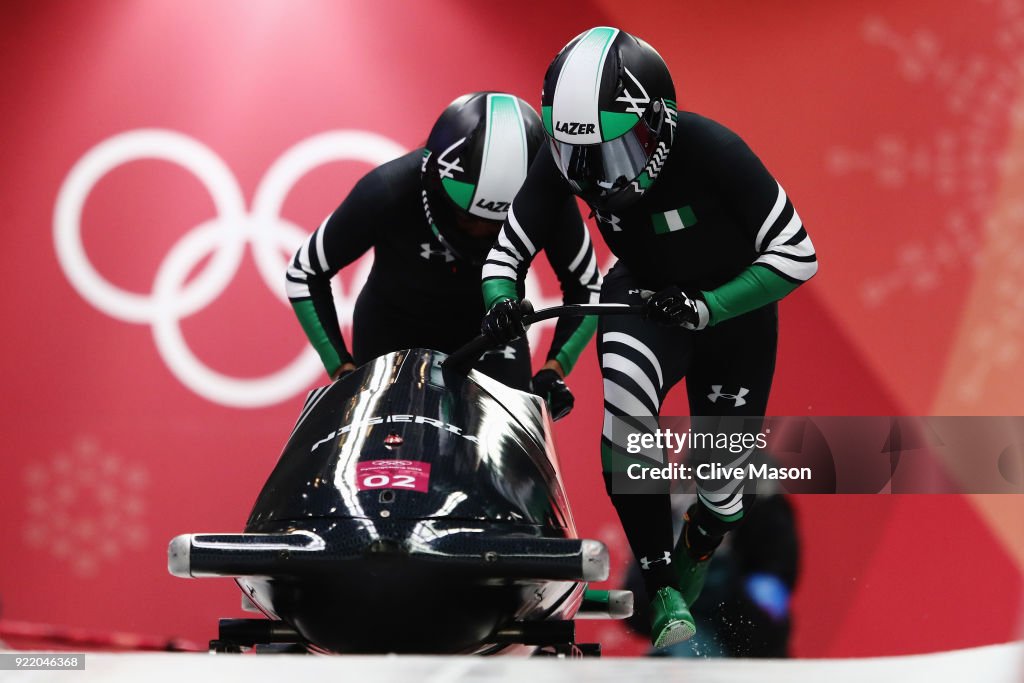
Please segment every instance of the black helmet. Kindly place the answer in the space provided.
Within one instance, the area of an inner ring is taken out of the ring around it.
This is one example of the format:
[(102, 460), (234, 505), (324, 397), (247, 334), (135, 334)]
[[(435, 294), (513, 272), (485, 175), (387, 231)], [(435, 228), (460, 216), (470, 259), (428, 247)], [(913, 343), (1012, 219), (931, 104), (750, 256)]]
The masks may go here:
[(657, 177), (671, 148), (676, 124), (675, 90), (667, 65), (657, 52), (644, 41), (615, 28), (597, 27), (580, 34), (564, 47), (551, 64), (545, 77), (542, 99), (543, 124), (550, 139), (555, 164), (577, 194), (593, 207), (608, 210), (619, 209), (639, 199)]
[(478, 92), (460, 96), (446, 108), (432, 128), (426, 144), (421, 172), (424, 204), (428, 221), (441, 242), (460, 259), (481, 264), (490, 249), (544, 137), (539, 116), (529, 104), (514, 95), (496, 92)]

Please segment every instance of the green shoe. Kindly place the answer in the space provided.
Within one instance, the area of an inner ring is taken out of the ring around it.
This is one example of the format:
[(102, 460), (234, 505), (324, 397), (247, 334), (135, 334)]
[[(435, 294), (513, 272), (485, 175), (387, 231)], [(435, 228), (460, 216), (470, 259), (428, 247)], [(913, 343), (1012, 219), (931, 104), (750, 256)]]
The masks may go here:
[(695, 622), (680, 592), (670, 587), (665, 587), (658, 590), (651, 604), (652, 619), (651, 640), (655, 648), (665, 648), (690, 639), (696, 632)]
[(679, 590), (687, 605), (693, 605), (701, 593), (704, 585), (708, 569), (713, 553), (709, 553), (699, 559), (694, 559), (689, 551), (687, 540), (687, 532), (689, 524), (689, 515), (672, 554), (672, 566), (675, 570), (679, 580)]

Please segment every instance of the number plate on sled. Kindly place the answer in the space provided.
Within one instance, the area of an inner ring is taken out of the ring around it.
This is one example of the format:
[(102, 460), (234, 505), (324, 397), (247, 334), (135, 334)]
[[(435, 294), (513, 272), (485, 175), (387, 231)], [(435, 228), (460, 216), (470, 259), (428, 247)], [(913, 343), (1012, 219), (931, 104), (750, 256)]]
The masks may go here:
[(428, 488), (430, 472), (430, 463), (420, 461), (398, 460), (371, 460), (357, 463), (356, 470), (357, 490), (388, 489), (399, 489), (426, 492)]

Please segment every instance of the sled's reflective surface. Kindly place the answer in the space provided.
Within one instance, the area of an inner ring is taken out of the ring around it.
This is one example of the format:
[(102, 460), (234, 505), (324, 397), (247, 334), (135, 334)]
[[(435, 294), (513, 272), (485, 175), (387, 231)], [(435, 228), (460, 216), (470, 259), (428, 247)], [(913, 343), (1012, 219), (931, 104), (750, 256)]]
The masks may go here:
[(329, 386), (311, 392), (278, 463), (255, 503), (244, 534), (188, 535), (171, 542), (171, 571), (180, 576), (234, 576), (248, 597), (266, 613), (290, 623), (313, 647), (336, 652), (464, 652), (493, 650), (497, 631), (517, 622), (572, 618), (579, 606), (585, 581), (606, 578), (608, 557), (601, 543), (579, 540), (566, 503), (550, 437), (550, 421), (542, 401), (477, 374), (444, 374), (439, 365), (445, 354), (413, 349), (383, 356)]
[[(391, 519), (456, 518), (466, 520), (524, 522), (548, 528), (574, 530), (548, 450), (543, 404), (537, 397), (512, 390), (481, 375), (443, 377), (438, 363), (445, 355), (426, 351), (403, 351), (384, 356), (328, 387), (313, 392), (279, 462), (263, 490), (249, 520), (249, 530), (263, 530), (263, 525), (276, 521), (328, 516), (367, 519), (364, 529), (371, 534), (385, 510)], [(374, 476), (370, 461), (404, 461), (430, 465), (411, 464), (404, 475), (398, 466), (392, 476), (382, 469)], [(373, 487), (394, 491), (394, 499), (387, 503)]]

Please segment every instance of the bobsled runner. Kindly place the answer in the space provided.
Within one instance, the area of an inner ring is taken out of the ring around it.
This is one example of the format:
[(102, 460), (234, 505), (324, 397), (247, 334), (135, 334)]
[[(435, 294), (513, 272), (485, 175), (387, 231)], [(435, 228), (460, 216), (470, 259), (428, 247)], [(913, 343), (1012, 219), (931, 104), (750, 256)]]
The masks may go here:
[[(377, 358), (331, 384), (310, 392), (275, 468), (257, 498), (243, 533), (204, 533), (180, 535), (169, 543), (169, 571), (180, 578), (231, 577), (243, 591), (243, 603), (265, 618), (222, 620), (214, 651), (312, 651), (334, 653), (465, 653), (530, 652), (575, 655), (596, 654), (598, 646), (576, 644), (574, 619), (584, 617), (624, 618), (632, 613), (632, 595), (624, 591), (587, 591), (587, 583), (607, 579), (610, 558), (602, 542), (579, 538), (564, 491), (546, 406), (540, 398), (508, 387), (467, 367), (487, 346), (480, 337), (450, 356), (427, 349), (402, 350)], [(530, 321), (567, 313), (627, 312), (628, 306), (564, 306), (530, 314)]]

